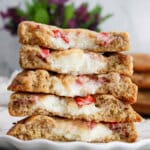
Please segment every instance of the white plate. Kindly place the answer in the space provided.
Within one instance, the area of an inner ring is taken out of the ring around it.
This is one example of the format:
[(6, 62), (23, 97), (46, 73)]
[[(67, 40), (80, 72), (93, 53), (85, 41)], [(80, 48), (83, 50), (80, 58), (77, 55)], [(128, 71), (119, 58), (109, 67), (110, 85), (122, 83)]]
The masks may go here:
[(4, 135), (6, 136), (0, 136), (0, 148), (4, 148), (12, 150), (12, 149), (27, 150), (48, 150), (150, 150), (150, 139), (144, 140), (143, 140), (133, 143), (113, 142), (112, 142), (104, 144), (98, 144), (79, 142), (54, 142), (46, 140), (41, 140), (23, 141), (19, 140), (13, 137), (8, 136)]

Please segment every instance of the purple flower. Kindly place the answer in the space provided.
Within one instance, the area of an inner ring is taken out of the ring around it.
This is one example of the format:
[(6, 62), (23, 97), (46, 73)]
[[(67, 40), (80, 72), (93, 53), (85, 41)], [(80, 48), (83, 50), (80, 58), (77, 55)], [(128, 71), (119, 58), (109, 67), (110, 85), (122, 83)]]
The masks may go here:
[(48, 3), (53, 3), (59, 5), (63, 5), (69, 0), (48, 0)]
[(87, 12), (87, 5), (86, 4), (82, 4), (75, 12), (75, 14), (79, 17), (85, 15)]
[(84, 3), (85, 4), (83, 4), (78, 8), (77, 9), (75, 13), (76, 15), (76, 20), (79, 24), (79, 26), (83, 23), (85, 23), (89, 21), (90, 20), (90, 16), (88, 12), (87, 7), (88, 5)]
[[(88, 5), (87, 3), (83, 3), (77, 8), (75, 8), (73, 4), (67, 4), (66, 6), (66, 2), (69, 0), (48, 0), (42, 1), (44, 0), (38, 0), (36, 1), (32, 0), (33, 3), (31, 4), (25, 5), (27, 9), (24, 11), (19, 8), (19, 6), (13, 7), (8, 8), (6, 12), (4, 12), (0, 11), (0, 16), (1, 16), (3, 20), (7, 19), (5, 23), (4, 22), (4, 27), (5, 29), (10, 31), (12, 35), (17, 33), (17, 27), (20, 22), (26, 20), (31, 20), (33, 21), (38, 20), (34, 17), (38, 9), (36, 9), (38, 2), (38, 5), (41, 5), (41, 9), (45, 10), (46, 11), (48, 15), (44, 15), (47, 17), (49, 14), (49, 20), (47, 20), (48, 24), (53, 25), (55, 25), (64, 28), (87, 28), (93, 30), (98, 30), (98, 25), (105, 19), (109, 18), (108, 15), (102, 17), (100, 11), (101, 9), (94, 8), (92, 11), (88, 10)], [(93, 13), (93, 10), (95, 10), (97, 11)], [(29, 7), (30, 9), (27, 8)], [(70, 12), (71, 14), (68, 13)], [(66, 13), (67, 11), (67, 15)]]
[(99, 24), (101, 19), (99, 15), (100, 14), (95, 14), (94, 17), (94, 21), (92, 23), (89, 27), (89, 29), (94, 30), (96, 30), (98, 25)]
[(0, 16), (4, 19), (8, 18), (8, 21), (5, 23), (3, 28), (10, 31), (11, 34), (15, 35), (17, 33), (17, 29), (18, 25), (21, 21), (27, 20), (27, 18), (25, 17), (21, 17), (17, 15), (17, 7), (11, 7), (13, 8), (8, 8), (6, 12), (0, 12)]
[(1, 18), (5, 18), (4, 19), (8, 17), (12, 17), (15, 18), (16, 16), (16, 9), (18, 8), (15, 7), (11, 7), (13, 8), (8, 8), (7, 12), (0, 12), (0, 15), (3, 17)]
[(73, 18), (69, 20), (68, 25), (69, 28), (75, 28), (76, 26), (76, 22), (75, 18)]

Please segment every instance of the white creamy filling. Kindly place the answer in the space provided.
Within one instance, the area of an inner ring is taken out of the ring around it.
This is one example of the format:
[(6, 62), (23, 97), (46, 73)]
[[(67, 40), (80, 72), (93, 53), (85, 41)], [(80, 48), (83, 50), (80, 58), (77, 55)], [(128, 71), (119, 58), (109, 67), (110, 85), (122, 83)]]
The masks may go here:
[(56, 47), (58, 49), (62, 49), (62, 48), (66, 50), (70, 47), (68, 43), (67, 43), (60, 37), (54, 37), (50, 36), (50, 39), (52, 46), (53, 44), (55, 48)]
[(65, 101), (59, 99), (58, 97), (54, 96), (50, 95), (52, 96), (45, 96), (44, 99), (43, 99), (37, 103), (35, 107), (46, 109), (48, 111), (60, 113), (67, 111), (66, 110), (67, 105)]
[(74, 53), (74, 52), (67, 55), (64, 55), (63, 57), (63, 55), (58, 58), (52, 59), (51, 57), (49, 60), (51, 64), (54, 68), (62, 70), (64, 74), (65, 73), (72, 72), (72, 73), (76, 72), (81, 71), (82, 67), (82, 65), (84, 62), (85, 61), (82, 54), (77, 52), (78, 53)]
[(62, 82), (60, 81), (62, 80), (60, 80), (56, 78), (55, 80), (54, 78), (53, 88), (54, 92), (58, 95), (63, 96), (71, 96), (71, 94), (70, 94), (68, 89), (66, 89), (66, 88)]
[(98, 73), (98, 71), (106, 67), (106, 63), (99, 58), (98, 57), (96, 58), (91, 58), (90, 55), (86, 54), (84, 54), (84, 64), (82, 66), (82, 72), (86, 74), (93, 73)]
[(76, 116), (84, 114), (87, 115), (95, 114), (99, 112), (101, 110), (99, 108), (95, 107), (95, 104), (88, 104), (90, 105), (85, 105), (79, 108), (77, 105), (73, 107), (69, 106), (67, 110), (69, 114)]
[(99, 87), (100, 88), (102, 86), (99, 82), (97, 83), (96, 81), (92, 81), (91, 79), (91, 81), (83, 82), (83, 85), (79, 85), (75, 82), (73, 82), (68, 85), (69, 86), (66, 90), (66, 88), (60, 80), (57, 80), (53, 86), (53, 88), (57, 95), (58, 94), (62, 96), (68, 96), (72, 97), (77, 96), (84, 96), (90, 93), (91, 94), (95, 94), (95, 93)]
[(101, 140), (105, 138), (107, 138), (107, 136), (111, 136), (112, 135), (112, 131), (107, 127), (101, 124), (97, 124), (93, 129), (83, 129), (83, 128), (81, 129), (77, 127), (73, 126), (75, 127), (71, 130), (68, 129), (64, 127), (65, 128), (53, 128), (52, 130), (53, 134), (57, 135), (58, 136), (65, 136), (65, 138), (72, 140), (77, 139), (75, 140), (88, 141)]
[(91, 59), (90, 55), (78, 52), (73, 52), (68, 55), (62, 56), (58, 58), (54, 59), (50, 58), (49, 61), (54, 68), (59, 69), (63, 71), (63, 73), (67, 73), (70, 72), (74, 74), (78, 73), (83, 74), (87, 74), (98, 73), (98, 71), (106, 67), (106, 63), (101, 60), (97, 58), (98, 59), (92, 58)]
[(75, 101), (74, 102), (72, 105), (67, 105), (66, 101), (64, 100), (66, 99), (55, 97), (57, 96), (50, 95), (52, 96), (46, 96), (40, 101), (35, 105), (35, 108), (40, 108), (48, 110), (46, 111), (54, 112), (62, 114), (80, 115), (89, 115), (98, 113), (100, 110), (99, 108), (95, 107), (95, 105), (93, 104), (85, 105), (81, 107), (78, 107)]
[(88, 35), (87, 36), (84, 32), (83, 34), (81, 33), (78, 34), (78, 36), (75, 32), (71, 32), (67, 34), (69, 35), (68, 36), (70, 40), (70, 47), (75, 48), (76, 47), (82, 49), (96, 49), (97, 47), (95, 43), (95, 39), (89, 38)]
[(85, 33), (81, 34), (83, 33), (79, 33), (78, 35), (74, 32), (70, 32), (66, 35), (65, 36), (69, 39), (69, 43), (67, 43), (60, 37), (56, 37), (50, 36), (50, 40), (51, 44), (55, 46), (57, 48), (64, 48), (62, 49), (67, 50), (69, 48), (73, 48), (77, 47), (75, 48), (86, 49), (96, 49), (99, 47), (95, 44), (95, 40), (93, 37), (93, 39), (89, 37)]
[(94, 81), (90, 81), (86, 82), (83, 82), (83, 85), (77, 85), (77, 83), (70, 84), (70, 89), (69, 87), (70, 90), (68, 94), (71, 96), (75, 96), (79, 95), (80, 96), (84, 96), (88, 94), (95, 94), (99, 87), (100, 88), (102, 85), (101, 84)]

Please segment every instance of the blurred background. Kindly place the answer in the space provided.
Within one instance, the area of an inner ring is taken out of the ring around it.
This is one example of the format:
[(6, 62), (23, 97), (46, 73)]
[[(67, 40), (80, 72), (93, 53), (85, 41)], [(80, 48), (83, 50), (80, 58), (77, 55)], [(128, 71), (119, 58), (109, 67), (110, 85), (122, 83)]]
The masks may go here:
[[(146, 0), (125, 0), (127, 1), (121, 0), (104, 0), (106, 1), (100, 0), (68, 0), (67, 2), (64, 0), (58, 1), (60, 0), (54, 0), (52, 1), (56, 3), (63, 2), (66, 4), (69, 3), (73, 3), (75, 8), (79, 8), (80, 4), (81, 6), (83, 2), (85, 2), (89, 4), (88, 9), (89, 10), (93, 9), (94, 7), (99, 5), (102, 7), (101, 16), (105, 16), (106, 20), (100, 24), (100, 29), (103, 31), (125, 31), (129, 32), (130, 36), (132, 49), (131, 53), (138, 52), (142, 52), (149, 53), (150, 51), (149, 47), (150, 45), (150, 11), (150, 1)], [(8, 8), (13, 7), (18, 7), (21, 9), (25, 10), (26, 6), (25, 5), (26, 0), (1, 0), (0, 9), (0, 11), (4, 13), (3, 14), (1, 13), (3, 16), (0, 16), (0, 76), (10, 76), (10, 75), (14, 70), (19, 68), (18, 61), (18, 52), (20, 45), (19, 45), (17, 36), (10, 33), (10, 30), (3, 29), (4, 23), (8, 22), (8, 18), (3, 19), (5, 13), (6, 13)], [(114, 16), (108, 16), (112, 14)], [(28, 2), (32, 2), (31, 0)], [(82, 14), (82, 9), (81, 12)]]

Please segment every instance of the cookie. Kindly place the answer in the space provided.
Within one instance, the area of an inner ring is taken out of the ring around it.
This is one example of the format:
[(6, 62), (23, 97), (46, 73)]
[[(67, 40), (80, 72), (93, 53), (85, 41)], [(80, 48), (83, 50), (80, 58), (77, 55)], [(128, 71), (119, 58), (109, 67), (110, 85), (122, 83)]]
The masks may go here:
[(123, 54), (117, 53), (104, 54), (104, 55), (87, 51), (84, 51), (80, 49), (71, 49), (68, 51), (56, 51), (39, 47), (40, 46), (23, 45), (20, 50), (20, 63), (22, 68), (27, 69), (44, 69), (46, 70), (64, 74), (77, 74), (75, 75), (84, 74), (99, 74), (113, 72), (117, 72), (124, 75), (131, 76), (133, 72), (133, 60), (131, 56)]
[(130, 122), (141, 121), (141, 117), (135, 112), (129, 104), (126, 104), (111, 95), (96, 95), (90, 96), (90, 95), (83, 97), (77, 97), (73, 98), (65, 97), (61, 97), (54, 95), (47, 94), (47, 95), (43, 94), (39, 94), (19, 93), (15, 93), (11, 95), (10, 101), (8, 107), (10, 115), (15, 116), (29, 116), (37, 114), (47, 115), (58, 116), (66, 118), (75, 119), (79, 119), (88, 121), (101, 122)]
[(138, 112), (141, 114), (149, 115), (150, 113), (150, 91), (148, 90), (144, 90), (146, 91), (139, 91), (138, 94), (137, 101), (134, 105), (133, 103), (133, 108)]
[(27, 118), (17, 123), (7, 134), (15, 137), (22, 140), (44, 139), (46, 139), (56, 141), (72, 141), (93, 142), (104, 142), (117, 141), (132, 142), (136, 141), (137, 137), (137, 133), (135, 129), (134, 123), (100, 123), (90, 122), (79, 120), (72, 120), (61, 118), (51, 117), (40, 115), (36, 115)]
[(139, 87), (137, 88), (144, 89), (149, 89), (150, 87), (150, 71), (149, 73), (143, 72), (145, 73), (140, 72), (142, 73), (134, 73), (133, 77), (132, 75), (132, 81)]
[(58, 50), (67, 50), (72, 48), (76, 48), (80, 49), (93, 51), (98, 52), (117, 52), (122, 51), (129, 50), (129, 40), (128, 33), (124, 32), (100, 32), (100, 33), (92, 31), (85, 29), (62, 29), (54, 26), (46, 25), (29, 21), (25, 21), (21, 23), (20, 23), (18, 27), (18, 35), (21, 43), (24, 44), (34, 45), (38, 45), (42, 47), (47, 48)]
[(134, 68), (135, 72), (150, 72), (150, 54), (132, 54), (134, 61)]
[(10, 90), (18, 92), (23, 92), (40, 93), (44, 93), (55, 94), (59, 96), (73, 97), (78, 96), (86, 96), (92, 94), (111, 94), (121, 100), (129, 103), (133, 103), (136, 101), (137, 91), (137, 85), (133, 84), (130, 78), (119, 74), (117, 73), (113, 73), (98, 75), (90, 75), (92, 76), (84, 75), (75, 76), (73, 75), (67, 75), (53, 74), (45, 70), (37, 70), (33, 71), (25, 70), (17, 75), (11, 84), (8, 88)]

